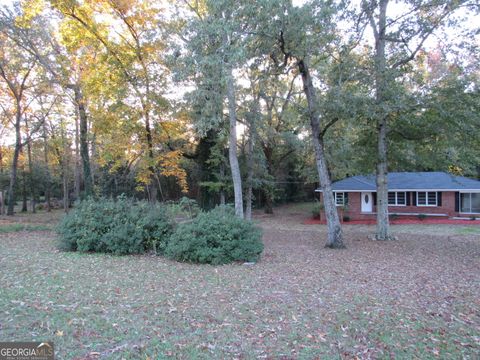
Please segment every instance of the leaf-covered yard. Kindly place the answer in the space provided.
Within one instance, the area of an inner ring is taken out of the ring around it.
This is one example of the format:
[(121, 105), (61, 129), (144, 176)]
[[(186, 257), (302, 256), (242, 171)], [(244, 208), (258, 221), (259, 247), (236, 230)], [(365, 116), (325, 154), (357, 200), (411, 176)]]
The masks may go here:
[[(337, 251), (324, 249), (326, 230), (324, 226), (301, 225), (306, 213), (303, 208), (288, 207), (277, 210), (275, 217), (258, 215), (257, 219), (264, 229), (265, 253), (257, 265), (202, 266), (177, 263), (153, 256), (132, 256), (118, 257), (94, 254), (61, 253), (55, 250), (55, 233), (33, 226), (20, 230), (0, 232), (0, 340), (54, 340), (59, 359), (110, 358), (285, 358), (362, 358), (478, 358), (480, 354), (480, 232), (479, 226), (393, 226), (398, 242), (375, 242), (368, 239), (374, 228), (370, 226), (344, 226), (348, 249)], [(43, 221), (40, 214), (34, 218), (38, 225)]]

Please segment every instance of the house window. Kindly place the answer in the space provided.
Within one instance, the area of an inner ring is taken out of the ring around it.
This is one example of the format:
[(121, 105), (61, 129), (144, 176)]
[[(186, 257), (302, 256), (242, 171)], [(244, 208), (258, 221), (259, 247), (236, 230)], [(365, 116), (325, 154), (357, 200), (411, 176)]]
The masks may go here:
[(341, 192), (335, 192), (335, 202), (336, 206), (344, 206), (345, 204), (345, 193)]
[(480, 193), (461, 193), (460, 196), (460, 209), (462, 213), (480, 213)]
[(417, 206), (438, 206), (438, 201), (437, 192), (417, 192)]
[(391, 206), (406, 206), (406, 192), (389, 192), (388, 195), (388, 205)]

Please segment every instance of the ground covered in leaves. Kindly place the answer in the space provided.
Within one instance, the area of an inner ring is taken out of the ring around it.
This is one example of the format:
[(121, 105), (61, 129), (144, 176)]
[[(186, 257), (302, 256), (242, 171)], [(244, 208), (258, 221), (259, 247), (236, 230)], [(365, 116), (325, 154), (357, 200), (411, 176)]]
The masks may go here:
[[(480, 355), (480, 226), (425, 225), (393, 226), (398, 242), (376, 242), (368, 239), (375, 227), (363, 225), (344, 225), (347, 250), (330, 250), (323, 248), (327, 231), (324, 225), (301, 225), (309, 213), (308, 207), (290, 206), (277, 209), (275, 216), (257, 215), (256, 219), (264, 229), (265, 251), (260, 262), (254, 265), (238, 264), (218, 267), (177, 263), (153, 256), (114, 256), (57, 252), (55, 248), (55, 235), (49, 227), (54, 224), (54, 215), (41, 215), (0, 220), (0, 289), (0, 341), (25, 340), (54, 340), (58, 359), (135, 358), (143, 359), (180, 358), (240, 358), (299, 359), (458, 358), (477, 359)], [(32, 222), (29, 226), (15, 227), (12, 223), (28, 224), (28, 218)]]

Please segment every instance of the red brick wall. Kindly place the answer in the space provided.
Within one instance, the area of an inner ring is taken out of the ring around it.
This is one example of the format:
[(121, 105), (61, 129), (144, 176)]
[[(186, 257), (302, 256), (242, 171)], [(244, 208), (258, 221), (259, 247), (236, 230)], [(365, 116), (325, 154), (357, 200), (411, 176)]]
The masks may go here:
[[(445, 214), (451, 217), (462, 215), (455, 211), (455, 192), (442, 192), (442, 205), (433, 207), (431, 206), (415, 206), (413, 200), (413, 193), (410, 192), (411, 199), (410, 203), (413, 205), (407, 206), (389, 206), (389, 213), (392, 214), (410, 213), (419, 214)], [(349, 200), (348, 213), (351, 220), (362, 220), (375, 218), (376, 214), (376, 206), (373, 206), (373, 213), (361, 213), (361, 192), (349, 192), (348, 195)], [(322, 201), (322, 196), (320, 193), (320, 201)], [(322, 213), (323, 220), (325, 217), (324, 213)]]

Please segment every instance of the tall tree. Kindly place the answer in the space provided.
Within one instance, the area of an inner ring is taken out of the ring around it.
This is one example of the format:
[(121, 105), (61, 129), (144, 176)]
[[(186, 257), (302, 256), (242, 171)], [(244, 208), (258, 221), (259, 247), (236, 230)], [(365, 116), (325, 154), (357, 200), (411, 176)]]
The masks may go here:
[[(265, 200), (264, 212), (268, 214), (273, 214), (273, 208), (277, 186), (276, 181), (282, 171), (286, 172), (285, 165), (288, 164), (287, 160), (298, 150), (300, 143), (298, 135), (303, 128), (303, 121), (301, 111), (297, 111), (300, 106), (298, 96), (301, 91), (295, 83), (298, 76), (276, 66), (272, 60), (268, 58), (256, 65), (249, 76), (253, 89), (252, 98), (258, 97), (257, 116), (256, 135), (258, 144), (264, 155), (266, 175), (263, 177), (262, 188)], [(262, 70), (258, 69), (260, 63)]]
[[(179, 151), (171, 151), (168, 146), (155, 143), (170, 137), (172, 128), (165, 119), (168, 102), (164, 95), (167, 69), (162, 63), (162, 57), (160, 53), (164, 48), (159, 14), (160, 8), (156, 5), (144, 0), (137, 0), (125, 2), (104, 0), (93, 3), (61, 2), (53, 2), (54, 6), (65, 16), (76, 22), (93, 38), (104, 47), (107, 54), (110, 68), (116, 68), (117, 75), (126, 82), (131, 98), (135, 99), (132, 108), (138, 111), (138, 116), (143, 123), (143, 131), (139, 136), (144, 145), (142, 150), (145, 154), (144, 160), (146, 173), (139, 178), (146, 183), (150, 201), (156, 201), (159, 182), (157, 171), (167, 176), (172, 175), (177, 177), (182, 187), (186, 186), (185, 173), (181, 167), (172, 160), (180, 157)], [(115, 19), (115, 24), (101, 20), (104, 16)], [(119, 36), (110, 36), (115, 32)]]
[(236, 14), (240, 12), (238, 8), (246, 5), (231, 0), (205, 1), (185, 2), (194, 14), (189, 25), (186, 29), (187, 48), (192, 58), (186, 61), (185, 69), (192, 65), (192, 69), (196, 70), (196, 74), (189, 73), (198, 84), (197, 100), (201, 93), (209, 92), (208, 96), (203, 98), (204, 103), (207, 102), (208, 112), (204, 112), (205, 116), (198, 119), (198, 127), (207, 129), (223, 122), (223, 108), (222, 104), (224, 98), (226, 100), (229, 129), (229, 161), (234, 191), (235, 205), (235, 212), (238, 217), (244, 218), (244, 211), (242, 181), (237, 151), (237, 124), (238, 120), (237, 111), (237, 86), (234, 72), (245, 63), (245, 56), (242, 52), (242, 47), (245, 46), (246, 34), (243, 30), (243, 24)]
[(299, 7), (293, 6), (291, 1), (283, 1), (280, 6), (277, 2), (270, 3), (270, 8), (264, 9), (265, 13), (275, 17), (266, 20), (269, 29), (261, 31), (268, 34), (275, 39), (275, 48), (273, 54), (274, 58), (285, 66), (293, 62), (302, 79), (303, 89), (307, 102), (307, 114), (310, 124), (312, 140), (316, 158), (316, 166), (321, 186), (328, 229), (326, 246), (332, 248), (344, 248), (343, 235), (331, 185), (331, 180), (325, 150), (325, 136), (328, 130), (337, 121), (328, 122), (324, 121), (319, 104), (318, 90), (314, 85), (311, 69), (311, 64), (329, 57), (329, 47), (335, 36), (334, 16), (338, 10), (334, 4), (321, 1), (313, 1)]
[[(408, 81), (413, 83), (410, 87), (420, 90), (413, 92), (415, 99), (414, 103), (421, 111), (409, 111), (392, 119), (390, 124), (389, 145), (390, 149), (389, 156), (390, 167), (397, 169), (410, 169), (419, 171), (432, 170), (442, 170), (473, 177), (477, 176), (477, 167), (480, 160), (479, 135), (480, 111), (479, 113), (480, 100), (478, 96), (479, 88), (479, 74), (476, 68), (477, 60), (465, 48), (454, 57), (443, 47), (437, 47), (433, 49), (419, 54), (412, 64), (413, 69)], [(413, 152), (416, 156), (410, 156)]]
[[(65, 91), (73, 93), (72, 100), (78, 120), (80, 128), (78, 140), (80, 144), (80, 154), (81, 158), (84, 190), (83, 194), (87, 197), (93, 195), (93, 182), (91, 171), (89, 148), (87, 100), (85, 95), (84, 86), (86, 74), (86, 69), (90, 66), (94, 66), (92, 57), (97, 51), (92, 44), (92, 40), (83, 28), (64, 18), (59, 18), (52, 12), (45, 13), (44, 2), (33, 0), (27, 0), (22, 3), (21, 12), (9, 28), (11, 36), (17, 44), (30, 54), (47, 73), (51, 83), (57, 85)], [(60, 31), (49, 22), (50, 17), (59, 21)]]
[(9, 29), (4, 25), (8, 22), (14, 22), (14, 13), (3, 12), (0, 31), (0, 72), (0, 78), (3, 83), (2, 90), (6, 92), (11, 101), (8, 107), (12, 109), (9, 113), (12, 115), (10, 121), (14, 128), (15, 134), (15, 146), (10, 175), (10, 180), (8, 190), (8, 204), (7, 215), (14, 215), (15, 193), (15, 187), (17, 179), (18, 163), (23, 144), (22, 137), (22, 130), (23, 118), (29, 103), (26, 99), (26, 90), (32, 86), (31, 80), (33, 76), (32, 72), (36, 65), (36, 60), (32, 57), (9, 36)]
[(448, 18), (457, 8), (475, 4), (468, 0), (457, 1), (446, 0), (438, 1), (427, 0), (417, 1), (404, 0), (395, 8), (403, 10), (399, 13), (392, 8), (390, 0), (382, 0), (374, 1), (364, 0), (361, 4), (361, 16), (369, 26), (374, 36), (373, 69), (375, 100), (375, 110), (373, 114), (377, 136), (377, 156), (376, 175), (377, 197), (377, 221), (376, 240), (388, 240), (393, 239), (390, 233), (388, 213), (388, 185), (387, 181), (388, 165), (387, 159), (389, 123), (392, 117), (403, 105), (397, 98), (395, 92), (397, 88), (396, 81), (409, 70), (408, 64), (414, 60), (428, 38), (445, 23)]

